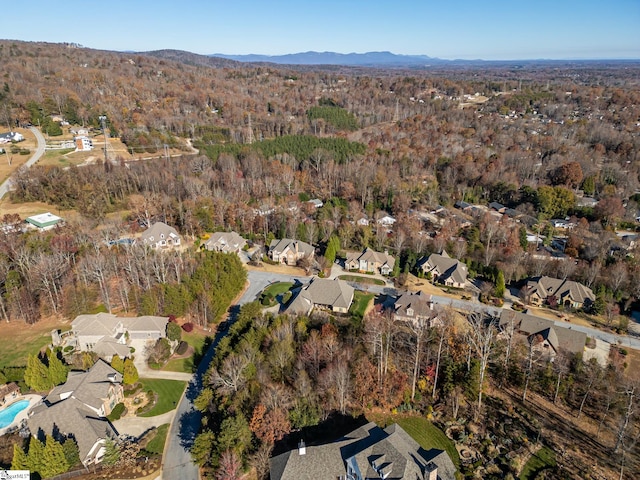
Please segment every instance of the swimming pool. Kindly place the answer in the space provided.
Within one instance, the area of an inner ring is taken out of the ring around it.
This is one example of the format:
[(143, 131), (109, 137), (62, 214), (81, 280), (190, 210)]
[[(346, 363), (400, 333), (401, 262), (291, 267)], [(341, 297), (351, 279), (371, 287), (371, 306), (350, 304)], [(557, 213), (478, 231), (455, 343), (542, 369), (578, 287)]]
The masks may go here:
[(18, 414), (29, 406), (29, 400), (20, 400), (1, 410), (0, 411), (0, 428), (6, 427), (12, 424), (15, 418)]

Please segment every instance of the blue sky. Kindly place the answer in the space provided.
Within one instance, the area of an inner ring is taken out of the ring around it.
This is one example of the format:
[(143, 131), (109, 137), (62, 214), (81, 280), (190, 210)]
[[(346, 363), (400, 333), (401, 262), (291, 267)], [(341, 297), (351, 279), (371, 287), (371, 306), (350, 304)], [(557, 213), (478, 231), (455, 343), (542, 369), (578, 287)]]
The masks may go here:
[(388, 50), (398, 54), (420, 54), (449, 59), (563, 59), (640, 58), (640, 0), (509, 0), (453, 0), (436, 2), (432, 0), (367, 0), (316, 1), (296, 0), (220, 0), (198, 1), (137, 0), (97, 2), (29, 0), (15, 6), (21, 13), (16, 19), (2, 22), (0, 38), (34, 41), (73, 42), (97, 49), (143, 51), (170, 48), (205, 54), (215, 53), (238, 54), (252, 53), (273, 55), (314, 50), (344, 53)]

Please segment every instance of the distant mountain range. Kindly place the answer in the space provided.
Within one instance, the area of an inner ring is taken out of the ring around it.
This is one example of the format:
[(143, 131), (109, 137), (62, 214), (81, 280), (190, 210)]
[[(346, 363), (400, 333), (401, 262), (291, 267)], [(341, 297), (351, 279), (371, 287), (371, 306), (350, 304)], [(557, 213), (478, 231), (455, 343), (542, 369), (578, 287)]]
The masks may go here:
[(216, 53), (208, 56), (244, 62), (255, 63), (271, 63), (287, 65), (327, 65), (350, 66), (380, 66), (413, 67), (426, 66), (436, 64), (448, 63), (449, 61), (422, 55), (400, 55), (385, 51), (380, 52), (352, 53), (344, 54), (333, 52), (318, 52), (310, 51), (298, 53), (272, 56), (255, 54), (241, 55), (229, 55)]

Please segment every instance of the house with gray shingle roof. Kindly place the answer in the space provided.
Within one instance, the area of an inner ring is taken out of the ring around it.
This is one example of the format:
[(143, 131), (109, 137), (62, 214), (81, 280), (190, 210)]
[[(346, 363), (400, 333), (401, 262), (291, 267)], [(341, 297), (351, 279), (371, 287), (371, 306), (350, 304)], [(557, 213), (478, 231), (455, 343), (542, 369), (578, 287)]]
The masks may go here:
[(377, 252), (367, 247), (363, 252), (351, 252), (347, 253), (347, 257), (345, 263), (345, 267), (349, 270), (355, 270), (368, 273), (379, 273), (383, 275), (389, 275), (393, 270), (395, 263), (395, 258), (391, 256), (385, 249), (384, 253)]
[(115, 355), (126, 357), (130, 355), (130, 350), (127, 344), (127, 339), (154, 340), (165, 337), (168, 317), (151, 316), (129, 317), (117, 317), (113, 314), (103, 313), (96, 314), (85, 314), (77, 316), (71, 324), (73, 337), (77, 348), (81, 351), (91, 351), (96, 353), (102, 358), (109, 360)]
[(394, 315), (397, 320), (411, 322), (417, 324), (424, 321), (430, 322), (435, 316), (433, 309), (433, 304), (431, 301), (431, 296), (423, 292), (407, 292), (399, 296), (394, 304)]
[(353, 300), (354, 294), (354, 288), (350, 286), (347, 282), (337, 279), (332, 280), (328, 279), (315, 278), (306, 286), (301, 288), (296, 295), (290, 302), (286, 309), (287, 313), (298, 313), (307, 315), (315, 308), (326, 309), (338, 313), (347, 313)]
[(162, 222), (157, 222), (141, 234), (140, 240), (143, 244), (155, 249), (158, 248), (173, 248), (179, 246), (181, 243), (181, 238), (176, 229)]
[(81, 460), (85, 466), (100, 462), (104, 454), (104, 444), (107, 437), (115, 438), (117, 433), (106, 417), (123, 398), (122, 375), (102, 360), (98, 360), (87, 372), (71, 372), (65, 384), (55, 387), (45, 399), (44, 403), (33, 410), (33, 414), (26, 421), (32, 435), (42, 439), (47, 435), (53, 435), (59, 437), (70, 437), (75, 439), (78, 445)]
[(440, 254), (432, 254), (425, 258), (421, 259), (418, 263), (418, 268), (425, 274), (431, 274), (434, 281), (449, 286), (457, 288), (464, 288), (467, 280), (468, 272), (467, 266), (456, 259), (450, 257), (445, 250)]
[(538, 305), (550, 302), (554, 297), (556, 304), (578, 309), (579, 308), (589, 307), (595, 300), (595, 296), (592, 290), (578, 282), (565, 279), (560, 279), (544, 276), (530, 278), (524, 288), (522, 292), (527, 302)]
[(306, 257), (313, 258), (315, 251), (313, 246), (303, 241), (288, 239), (273, 239), (269, 247), (269, 256), (273, 261), (292, 266), (296, 265), (298, 261)]
[(246, 240), (237, 233), (233, 231), (231, 232), (216, 232), (212, 234), (208, 240), (204, 242), (204, 246), (207, 250), (228, 253), (240, 253), (246, 244)]
[(292, 480), (347, 479), (360, 480), (371, 479), (454, 480), (456, 469), (446, 452), (436, 449), (425, 450), (398, 425), (394, 424), (383, 429), (370, 422), (332, 443), (314, 446), (301, 445), (297, 450), (292, 450), (272, 458), (270, 462), (270, 480)]
[(498, 325), (499, 330), (505, 332), (511, 324), (515, 333), (527, 338), (528, 343), (535, 342), (534, 349), (547, 352), (551, 359), (561, 350), (573, 353), (582, 353), (585, 348), (587, 337), (586, 333), (556, 325), (553, 321), (539, 317), (507, 309), (503, 309), (501, 313)]

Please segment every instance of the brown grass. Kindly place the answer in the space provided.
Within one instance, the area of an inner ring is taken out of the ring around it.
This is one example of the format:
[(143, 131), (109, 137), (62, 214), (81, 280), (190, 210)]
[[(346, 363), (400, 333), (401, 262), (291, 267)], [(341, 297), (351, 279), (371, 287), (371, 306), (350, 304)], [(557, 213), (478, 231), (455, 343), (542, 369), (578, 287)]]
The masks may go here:
[[(27, 161), (35, 150), (37, 146), (37, 142), (34, 135), (27, 129), (18, 128), (14, 130), (25, 137), (25, 141), (17, 143), (16, 146), (30, 150), (32, 154), (28, 155), (11, 154), (10, 151), (12, 144), (8, 144), (0, 145), (7, 153), (0, 154), (0, 182), (2, 182)], [(1, 129), (0, 133), (7, 133), (7, 129)], [(8, 156), (12, 159), (11, 165), (8, 164)]]
[(43, 347), (51, 342), (50, 332), (55, 329), (68, 330), (70, 327), (70, 321), (53, 318), (44, 318), (34, 324), (29, 325), (22, 321), (17, 320), (9, 322), (0, 321), (0, 366), (9, 365), (26, 365), (27, 355), (39, 352)]

